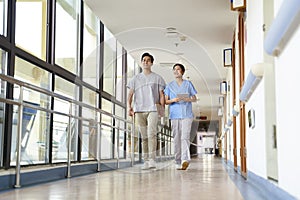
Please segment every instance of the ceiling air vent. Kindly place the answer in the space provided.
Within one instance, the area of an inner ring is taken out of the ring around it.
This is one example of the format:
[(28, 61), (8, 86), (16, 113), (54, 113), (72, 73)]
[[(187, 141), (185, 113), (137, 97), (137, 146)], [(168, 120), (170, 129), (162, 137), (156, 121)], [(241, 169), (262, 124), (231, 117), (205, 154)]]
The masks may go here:
[(158, 64), (162, 67), (168, 68), (172, 68), (175, 63), (169, 62), (162, 62)]

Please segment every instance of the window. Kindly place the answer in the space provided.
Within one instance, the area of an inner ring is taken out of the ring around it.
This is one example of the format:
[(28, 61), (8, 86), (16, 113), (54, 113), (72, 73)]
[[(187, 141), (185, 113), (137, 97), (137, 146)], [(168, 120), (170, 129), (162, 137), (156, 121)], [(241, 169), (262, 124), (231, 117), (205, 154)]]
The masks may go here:
[[(139, 73), (140, 72), (136, 69), (138, 69), (138, 65), (135, 62), (131, 55), (127, 54), (127, 82), (128, 82), (132, 79), (135, 74)], [(128, 95), (128, 89), (126, 86), (127, 93)], [(128, 115), (125, 116), (128, 117)]]
[(83, 53), (83, 62), (82, 66), (83, 74), (82, 80), (86, 82), (98, 88), (99, 88), (99, 67), (100, 43), (99, 39), (100, 27), (100, 23), (98, 19), (92, 12), (89, 7), (88, 8), (85, 4), (84, 9), (84, 31), (83, 38), (84, 36)]
[(103, 74), (103, 90), (113, 96), (115, 96), (115, 74), (116, 62), (115, 64), (116, 58), (116, 40), (106, 27), (104, 30), (104, 55)]
[(46, 58), (46, 46), (47, 12), (47, 0), (37, 0), (33, 1), (25, 0), (16, 0), (16, 35), (15, 37), (16, 45), (21, 48), (33, 55), (43, 60), (47, 59)]
[(7, 22), (7, 0), (0, 0), (0, 34), (6, 36)]
[[(125, 132), (123, 131), (125, 128), (125, 123), (122, 121), (116, 120), (116, 125), (114, 125), (118, 127), (122, 130), (119, 130), (119, 135), (117, 134), (118, 130), (116, 130), (115, 139), (115, 152), (116, 150), (115, 154), (116, 156), (118, 152), (116, 151), (119, 151), (119, 158), (124, 158), (125, 156), (125, 152), (124, 152), (126, 140), (125, 136)], [(115, 105), (115, 115), (124, 119), (125, 117), (125, 109), (117, 105)], [(118, 135), (119, 137), (119, 138), (117, 137)], [(116, 142), (118, 141), (119, 143)]]
[[(78, 106), (71, 105), (68, 101), (62, 100), (58, 98), (54, 98), (54, 111), (60, 112), (61, 114), (53, 114), (53, 147), (52, 152), (53, 162), (65, 162), (67, 159), (68, 135), (68, 131), (71, 130), (71, 160), (77, 160), (78, 128), (78, 120), (74, 118), (69, 119), (69, 117), (63, 114), (71, 114), (78, 116)], [(55, 88), (54, 92), (62, 95), (71, 99), (77, 100), (78, 92), (78, 86), (63, 79), (57, 76), (55, 78)], [(70, 109), (72, 112), (70, 113)]]
[(122, 66), (123, 58), (123, 49), (120, 43), (118, 41), (117, 43), (117, 64), (116, 71), (117, 69), (116, 84), (116, 99), (121, 102), (125, 103), (124, 93), (125, 89), (125, 85), (123, 83), (123, 64)]
[[(50, 113), (45, 111), (37, 110), (39, 109), (24, 106), (23, 111), (21, 141), (21, 165), (48, 163), (49, 161), (49, 147)], [(15, 63), (15, 78), (28, 83), (49, 90), (51, 77), (50, 73), (16, 56)], [(23, 101), (28, 104), (34, 106), (49, 109), (50, 105), (50, 98), (49, 96), (33, 90), (29, 88), (23, 87), (22, 91), (23, 93)], [(13, 114), (12, 134), (11, 151), (11, 165), (14, 166), (16, 162), (17, 133), (18, 129), (17, 128), (18, 123), (19, 107), (14, 105)], [(17, 84), (14, 87), (14, 99), (20, 99), (20, 96), (21, 89)]]
[[(82, 160), (95, 159), (97, 158), (97, 149), (98, 133), (97, 124), (98, 120), (97, 115), (97, 110), (84, 107), (82, 109), (82, 117), (86, 120), (82, 120), (82, 133), (80, 136), (82, 147), (81, 154), (81, 158)], [(90, 105), (94, 107), (97, 107), (98, 103), (98, 97), (97, 93), (87, 88), (83, 87), (83, 103)]]
[(78, 47), (77, 49), (78, 41), (79, 30), (78, 26), (79, 6), (78, 3), (81, 1), (75, 0), (56, 0), (56, 23), (55, 46), (55, 63), (65, 69), (75, 74), (78, 74), (77, 63), (77, 55)]
[[(112, 126), (112, 117), (102, 114), (101, 117), (101, 122), (106, 124), (110, 126), (101, 125), (101, 159), (108, 159), (113, 158), (113, 150), (112, 152), (113, 146), (113, 130), (111, 126)], [(102, 110), (112, 113), (113, 106), (112, 102), (109, 101), (105, 99), (102, 99)]]

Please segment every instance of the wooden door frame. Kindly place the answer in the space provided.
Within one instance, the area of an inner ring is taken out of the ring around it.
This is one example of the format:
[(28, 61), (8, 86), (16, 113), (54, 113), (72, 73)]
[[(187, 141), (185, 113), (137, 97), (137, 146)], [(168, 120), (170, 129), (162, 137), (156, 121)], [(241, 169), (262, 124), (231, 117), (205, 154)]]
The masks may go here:
[[(232, 105), (233, 109), (236, 104), (237, 100), (236, 99), (236, 78), (235, 53), (236, 49), (235, 48), (236, 39), (235, 41), (235, 32), (233, 36), (232, 49)], [(233, 156), (234, 166), (234, 170), (237, 171), (237, 140), (236, 133), (237, 135), (236, 124), (236, 116), (233, 116)]]
[[(241, 173), (244, 178), (247, 178), (247, 164), (246, 159), (247, 155), (246, 140), (246, 116), (245, 105), (241, 100), (240, 103), (240, 147), (241, 167)], [(239, 44), (238, 42), (239, 48), (239, 64), (240, 86), (240, 90), (241, 90), (245, 81), (245, 63), (244, 59), (245, 41), (245, 30), (244, 23), (245, 19), (245, 15), (244, 11), (239, 13), (238, 22), (238, 37)]]

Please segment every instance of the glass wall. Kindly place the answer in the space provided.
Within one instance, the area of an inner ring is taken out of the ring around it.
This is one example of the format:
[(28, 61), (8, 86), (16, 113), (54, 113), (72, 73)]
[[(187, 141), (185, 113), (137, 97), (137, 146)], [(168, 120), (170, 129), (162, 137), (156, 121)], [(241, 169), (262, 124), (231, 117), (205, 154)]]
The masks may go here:
[[(21, 90), (23, 93), (23, 100), (25, 103), (23, 110), (22, 124), (21, 143), (21, 164), (23, 165), (45, 163), (49, 163), (49, 147), (50, 113), (36, 109), (40, 107), (49, 109), (50, 103), (50, 97), (46, 95), (28, 88), (20, 88), (17, 84), (14, 87), (14, 98), (19, 100)], [(48, 72), (16, 56), (15, 63), (15, 78), (30, 84), (49, 90), (51, 83), (51, 74)], [(18, 106), (14, 106), (13, 113), (11, 152), (11, 165), (15, 165), (16, 159), (17, 131), (19, 108)], [(33, 108), (25, 105), (36, 106)]]
[(16, 0), (16, 35), (15, 37), (16, 45), (25, 50), (31, 54), (41, 59), (46, 60), (46, 46), (47, 12), (47, 0), (37, 0), (33, 1), (25, 0)]
[(7, 0), (0, 0), (0, 35), (2, 35), (6, 36), (7, 22)]
[[(9, 75), (21, 81), (63, 96), (62, 99), (45, 94), (26, 87), (22, 88), (15, 84), (8, 84), (0, 80), (0, 97), (19, 100), (21, 92), (24, 103), (22, 122), (21, 145), (21, 165), (49, 164), (62, 162), (66, 163), (68, 156), (68, 137), (71, 136), (71, 160), (77, 162), (84, 160), (94, 160), (100, 156), (101, 159), (113, 159), (117, 156), (123, 160), (126, 156), (126, 134), (124, 130), (117, 131), (111, 126), (116, 125), (122, 129), (127, 125), (104, 114), (96, 113), (99, 106), (105, 111), (112, 113), (122, 118), (126, 118), (126, 79), (132, 78), (139, 70), (132, 57), (123, 55), (126, 51), (113, 35), (100, 21), (93, 13), (91, 9), (82, 0), (57, 0), (52, 3), (47, 0), (15, 0), (15, 4), (11, 2), (11, 7), (8, 11), (7, 6), (10, 2), (6, 0), (0, 0), (0, 34), (8, 37), (1, 37), (0, 52), (1, 74)], [(0, 167), (16, 166), (17, 133), (18, 117), (21, 113), (18, 106), (7, 106), (8, 110), (13, 112), (5, 112), (5, 104), (0, 102)], [(70, 103), (69, 99), (79, 101), (93, 107), (88, 108)], [(16, 19), (7, 24), (7, 16), (15, 15)], [(12, 30), (6, 33), (7, 25), (11, 26)], [(129, 73), (125, 73), (127, 60)], [(4, 133), (4, 127), (9, 128)]]
[(77, 55), (78, 46), (79, 28), (78, 24), (79, 20), (79, 2), (81, 1), (75, 0), (56, 0), (56, 23), (55, 28), (56, 32), (55, 36), (55, 63), (60, 66), (69, 71), (75, 74), (79, 73), (77, 68), (78, 64)]

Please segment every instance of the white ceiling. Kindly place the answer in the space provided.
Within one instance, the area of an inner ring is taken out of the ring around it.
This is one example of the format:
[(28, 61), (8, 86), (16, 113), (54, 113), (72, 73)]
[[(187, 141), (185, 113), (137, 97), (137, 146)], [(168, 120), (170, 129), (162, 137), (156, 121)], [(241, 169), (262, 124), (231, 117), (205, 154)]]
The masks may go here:
[[(199, 100), (193, 106), (196, 115), (206, 115), (210, 119), (217, 119), (217, 110), (219, 107), (219, 83), (225, 79), (227, 70), (223, 66), (223, 49), (231, 46), (237, 14), (238, 13), (230, 10), (230, 0), (153, 0), (149, 1), (139, 0), (84, 0), (94, 12), (134, 59), (139, 63), (141, 54), (146, 51), (152, 53), (155, 59), (152, 70), (162, 75), (167, 83), (174, 79), (172, 73), (171, 66), (176, 62), (182, 62), (187, 68), (184, 78), (191, 80), (195, 86), (199, 94), (197, 96)], [(173, 37), (166, 37), (167, 28), (170, 27), (176, 28), (177, 36)]]

